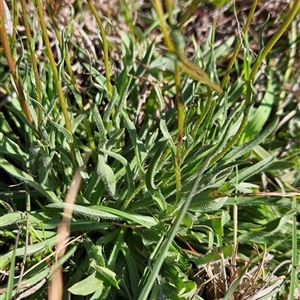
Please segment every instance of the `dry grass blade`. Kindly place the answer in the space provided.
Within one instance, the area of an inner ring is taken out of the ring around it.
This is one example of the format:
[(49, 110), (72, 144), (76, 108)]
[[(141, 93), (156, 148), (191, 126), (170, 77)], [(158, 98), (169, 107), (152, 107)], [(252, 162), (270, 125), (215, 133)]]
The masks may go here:
[[(273, 259), (273, 255), (266, 252), (260, 253), (257, 247), (254, 247), (253, 257), (246, 261), (239, 259), (236, 253), (230, 260), (224, 258), (224, 256), (220, 251), (220, 261), (216, 261), (209, 263), (194, 276), (197, 277), (198, 287), (192, 299), (196, 299), (197, 295), (209, 297), (205, 299), (219, 299), (224, 297), (229, 291), (229, 289), (237, 279), (239, 283), (233, 294), (229, 299), (255, 300), (265, 296), (270, 295), (281, 286), (286, 278), (286, 276), (276, 276), (275, 273), (283, 264), (290, 263), (290, 261), (286, 261), (278, 266), (272, 274), (268, 275), (266, 265)], [(256, 257), (260, 257), (259, 262), (254, 262), (252, 259)], [(236, 265), (235, 261), (239, 262), (239, 266)], [(246, 269), (246, 272), (241, 277), (241, 275)]]
[[(62, 221), (58, 227), (57, 232), (58, 241), (57, 242), (56, 249), (57, 253), (56, 260), (57, 261), (63, 257), (66, 251), (67, 241), (69, 237), (70, 231), (70, 226), (73, 210), (73, 206), (75, 202), (80, 186), (82, 178), (80, 172), (83, 167), (78, 167), (73, 178), (65, 200), (66, 205), (64, 209)], [(63, 282), (62, 267), (58, 265), (54, 265), (53, 274), (48, 286), (48, 300), (55, 300), (62, 299), (63, 291)], [(89, 155), (88, 153), (83, 159), (85, 163), (88, 161)]]

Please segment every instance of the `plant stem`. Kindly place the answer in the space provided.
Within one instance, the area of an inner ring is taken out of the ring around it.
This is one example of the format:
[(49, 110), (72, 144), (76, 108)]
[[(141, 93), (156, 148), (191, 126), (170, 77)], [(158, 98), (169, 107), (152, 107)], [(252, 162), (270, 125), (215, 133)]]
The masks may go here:
[(172, 26), (173, 25), (175, 25), (175, 21), (173, 15), (173, 0), (165, 0), (165, 5), (168, 15), (169, 24)]
[(25, 33), (27, 38), (29, 50), (30, 50), (30, 56), (34, 75), (36, 87), (36, 92), (38, 103), (41, 105), (37, 107), (38, 111), (38, 124), (41, 122), (43, 117), (42, 106), (41, 86), (40, 77), (38, 71), (37, 63), (35, 55), (35, 53), (32, 42), (32, 38), (28, 21), (27, 17), (26, 4), (25, 0), (21, 0), (22, 14), (23, 21), (25, 29)]
[(294, 4), (286, 17), (285, 17), (283, 22), (279, 28), (272, 37), (263, 49), (259, 55), (252, 69), (250, 76), (250, 80), (254, 80), (260, 66), (265, 58), (271, 50), (275, 44), (283, 34), (294, 19), (300, 8), (300, 0), (296, 0)]
[(247, 124), (250, 110), (250, 107), (246, 107), (242, 121), (236, 133), (231, 140), (230, 140), (222, 151), (212, 159), (211, 164), (212, 165), (214, 164), (221, 158), (230, 150), (241, 135), (243, 133), (244, 129)]
[(197, 9), (201, 1), (202, 0), (193, 0), (186, 8), (182, 15), (182, 16), (179, 22), (178, 28), (181, 29), (186, 21), (189, 19), (194, 11), (195, 10)]
[(100, 18), (93, 3), (92, 4), (91, 0), (87, 0), (87, 2), (95, 18), (100, 30), (100, 34), (102, 39), (102, 43), (104, 55), (104, 60), (105, 70), (107, 85), (107, 89), (110, 94), (112, 94), (112, 88), (110, 80), (110, 65), (108, 51), (108, 42), (107, 44), (106, 34)]
[[(95, 143), (90, 124), (87, 118), (87, 116), (85, 116), (83, 120), (83, 123), (86, 129), (87, 134), (90, 148), (91, 148), (92, 152), (92, 156), (95, 162), (97, 161), (96, 147)], [(59, 43), (60, 48), (63, 49), (64, 45), (63, 46), (64, 41), (63, 41), (58, 29), (57, 23), (55, 17), (54, 19), (55, 14), (51, 6), (51, 4), (49, 0), (47, 0), (47, 8), (49, 11), (49, 15), (50, 15), (54, 30)], [(71, 83), (74, 87), (77, 92), (78, 88), (75, 77), (70, 60), (68, 51), (63, 51), (64, 59), (69, 74), (71, 78)], [(84, 108), (82, 102), (83, 101), (77, 101), (77, 103), (81, 112), (84, 112)]]
[(171, 53), (173, 53), (175, 52), (175, 48), (170, 38), (170, 36), (168, 30), (167, 25), (165, 21), (163, 8), (160, 0), (153, 0), (153, 4), (154, 6), (159, 19), (160, 27), (164, 37), (164, 40), (168, 49)]
[[(298, 23), (296, 19), (295, 19), (291, 25), (291, 29), (289, 33), (289, 41), (290, 45), (289, 60), (284, 75), (284, 84), (288, 82), (292, 73), (293, 68), (295, 61), (297, 50), (297, 25)], [(286, 96), (287, 90), (283, 89), (282, 90), (279, 96), (279, 109), (278, 114), (282, 113), (283, 112), (281, 107), (283, 102), (284, 102)]]
[(192, 138), (195, 139), (197, 135), (198, 130), (201, 125), (206, 117), (211, 107), (212, 103), (212, 93), (211, 89), (208, 88), (206, 101), (205, 104), (204, 108), (201, 114), (197, 120), (194, 126), (193, 130), (191, 134)]
[(24, 94), (23, 88), (19, 79), (18, 78), (16, 70), (16, 65), (12, 55), (6, 30), (5, 26), (5, 22), (4, 7), (3, 0), (0, 0), (0, 41), (2, 45), (4, 54), (6, 58), (10, 72), (12, 75), (17, 91), (19, 98), (20, 104), (25, 115), (30, 123), (35, 127), (36, 127), (35, 123), (34, 121)]
[[(43, 12), (40, 0), (36, 0), (37, 7), (37, 11), (39, 16), (42, 33), (43, 38), (50, 63), (54, 77), (54, 81), (58, 95), (59, 102), (64, 116), (66, 129), (72, 134), (72, 131), (70, 119), (68, 113), (66, 102), (63, 93), (62, 89), (61, 80), (59, 74), (50, 44), (46, 26), (43, 14)], [(75, 150), (73, 142), (69, 142), (70, 149), (73, 162), (73, 163), (76, 168), (77, 164)]]
[(294, 4), (288, 14), (279, 28), (272, 37), (263, 49), (258, 56), (250, 74), (250, 77), (247, 84), (246, 99), (246, 105), (247, 105), (251, 103), (252, 93), (252, 84), (255, 80), (255, 78), (260, 67), (263, 61), (271, 50), (275, 44), (280, 38), (294, 19), (296, 15), (300, 8), (300, 0), (296, 0)]
[(175, 63), (175, 71), (174, 75), (175, 75), (176, 97), (176, 102), (178, 118), (178, 125), (177, 144), (175, 164), (176, 186), (176, 196), (175, 207), (179, 202), (181, 198), (181, 163), (182, 147), (184, 132), (185, 107), (183, 102), (181, 88), (180, 69), (177, 63)]
[(232, 56), (227, 68), (225, 72), (225, 74), (222, 80), (221, 85), (222, 88), (227, 84), (229, 77), (230, 72), (235, 62), (240, 49), (241, 43), (242, 45), (242, 40), (247, 32), (251, 23), (256, 7), (258, 3), (258, 0), (254, 0), (252, 3), (252, 5), (245, 25), (241, 33), (241, 35), (236, 45)]
[[(54, 31), (58, 41), (60, 48), (63, 49), (63, 41), (58, 29), (57, 23), (55, 17), (55, 13), (52, 8), (51, 5), (50, 0), (48, 0), (46, 1), (47, 5), (47, 9), (49, 12), (49, 16), (50, 16)], [(72, 69), (71, 63), (69, 57), (69, 52), (67, 51), (63, 51), (64, 59), (69, 74), (71, 78), (71, 82), (75, 87), (76, 85), (76, 81), (74, 73)]]

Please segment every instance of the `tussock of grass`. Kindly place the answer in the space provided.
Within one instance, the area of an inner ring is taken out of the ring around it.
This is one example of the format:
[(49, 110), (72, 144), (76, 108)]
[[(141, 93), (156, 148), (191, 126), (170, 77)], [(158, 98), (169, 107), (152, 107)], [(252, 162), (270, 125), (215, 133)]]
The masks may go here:
[(299, 186), (299, 80), (299, 0), (287, 4), (280, 1), (177, 1), (111, 1), (100, 2), (8, 2), (7, 12), (0, 4), (0, 19), (13, 22), (1, 22), (0, 87), (1, 98), (0, 129), (0, 188), (1, 276), (0, 299), (134, 299), (296, 299), (299, 294), (299, 252), (297, 247)]

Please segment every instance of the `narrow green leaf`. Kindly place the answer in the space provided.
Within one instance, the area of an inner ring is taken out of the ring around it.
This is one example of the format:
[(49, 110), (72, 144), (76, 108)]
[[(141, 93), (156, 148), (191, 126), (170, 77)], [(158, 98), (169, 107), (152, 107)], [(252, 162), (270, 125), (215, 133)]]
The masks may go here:
[(122, 163), (125, 168), (127, 181), (128, 186), (127, 187), (127, 194), (128, 196), (132, 195), (132, 194), (134, 190), (134, 182), (133, 175), (128, 162), (124, 157), (114, 152), (108, 150), (102, 149), (100, 149), (100, 151), (114, 158)]
[(282, 171), (290, 168), (294, 168), (295, 167), (295, 163), (291, 162), (292, 161), (275, 160), (274, 161), (269, 164), (271, 165), (266, 166), (264, 170), (267, 171), (276, 171), (281, 174)]
[(131, 81), (131, 77), (127, 79), (127, 82), (125, 86), (121, 96), (118, 104), (116, 108), (116, 112), (114, 116), (113, 117), (113, 121), (116, 125), (116, 128), (119, 129), (120, 127), (120, 116), (122, 111), (126, 104), (126, 100), (128, 95), (128, 92)]
[(218, 211), (226, 204), (228, 197), (221, 197), (213, 199), (209, 198), (202, 198), (200, 192), (200, 194), (194, 197), (191, 204), (189, 208), (189, 211), (198, 212), (196, 213), (205, 212), (205, 213), (209, 212)]
[(14, 166), (6, 160), (4, 158), (0, 157), (0, 167), (4, 169), (6, 171), (13, 176), (17, 178), (22, 182), (27, 183), (37, 190), (45, 196), (52, 202), (60, 202), (61, 200), (56, 196), (54, 192), (50, 190), (45, 186), (36, 182), (33, 177), (19, 169)]
[(17, 159), (23, 161), (26, 159), (27, 155), (24, 151), (22, 151), (18, 144), (13, 141), (1, 132), (0, 133), (0, 142), (1, 140), (0, 149), (0, 153), (11, 155), (13, 155), (15, 159)]
[(275, 197), (271, 197), (267, 198), (265, 195), (264, 197), (257, 195), (259, 196), (250, 196), (244, 195), (246, 196), (238, 197), (240, 196), (234, 197), (229, 197), (227, 203), (225, 204), (229, 205), (233, 205), (235, 204), (240, 207), (244, 206), (248, 206), (269, 205), (275, 205), (290, 206), (291, 204), (291, 199), (287, 198), (282, 198), (281, 196)]
[(79, 295), (84, 296), (89, 295), (93, 293), (104, 285), (102, 280), (97, 278), (96, 275), (96, 271), (89, 276), (83, 280), (75, 284), (67, 290), (74, 295)]
[(160, 123), (160, 128), (163, 135), (170, 145), (173, 151), (173, 153), (176, 153), (176, 147), (172, 137), (171, 136), (168, 130), (166, 121), (165, 110), (165, 104), (160, 88), (158, 84), (157, 83), (154, 87), (155, 90), (157, 95), (157, 98), (159, 102), (161, 113)]
[(92, 176), (89, 180), (86, 188), (83, 195), (86, 199), (88, 199), (91, 204), (92, 202), (91, 196), (98, 185), (98, 184), (101, 179), (99, 175), (95, 172), (94, 172)]
[(251, 166), (246, 168), (238, 173), (239, 174), (230, 180), (230, 181), (232, 184), (239, 183), (256, 174), (263, 171), (263, 170), (269, 166), (274, 159), (274, 155), (273, 157), (272, 155), (267, 158)]
[(137, 289), (140, 278), (136, 264), (136, 262), (134, 258), (132, 256), (127, 244), (123, 243), (122, 247), (121, 249), (125, 258), (129, 275), (131, 286), (134, 296), (134, 298), (137, 294)]
[(109, 137), (106, 146), (107, 149), (113, 149), (124, 140), (124, 128), (120, 128), (122, 129), (115, 129), (109, 133)]
[(75, 131), (80, 124), (81, 124), (84, 119), (85, 117), (86, 119), (86, 112), (83, 112), (81, 113), (73, 119), (72, 120), (72, 131), (75, 132)]
[(99, 112), (98, 108), (94, 103), (92, 106), (92, 115), (95, 122), (98, 130), (99, 132), (100, 137), (100, 141), (102, 144), (105, 143), (106, 139), (107, 130), (104, 125), (102, 118)]
[(141, 64), (139, 64), (137, 69), (134, 76), (139, 77), (143, 76), (147, 69), (143, 66), (148, 66), (151, 62), (154, 53), (155, 47), (155, 41), (153, 41), (147, 51), (145, 55), (142, 60)]
[(123, 69), (119, 75), (118, 74), (117, 81), (116, 85), (118, 93), (120, 96), (123, 92), (125, 87), (128, 82), (128, 77), (129, 71), (127, 66), (125, 65)]
[(105, 159), (104, 156), (99, 154), (98, 156), (97, 173), (100, 176), (104, 183), (110, 195), (114, 198), (116, 197), (116, 181), (115, 176), (112, 170), (109, 165), (105, 163)]
[(119, 289), (118, 282), (116, 278), (116, 273), (112, 271), (107, 268), (96, 265), (92, 266), (94, 267), (97, 273), (98, 277), (104, 280), (107, 280), (110, 284), (118, 289)]
[(6, 300), (11, 300), (12, 298), (14, 282), (15, 271), (16, 253), (16, 248), (15, 246), (12, 252), (11, 265), (10, 264), (9, 276), (7, 284)]
[(33, 125), (32, 125), (21, 111), (10, 105), (7, 106), (9, 110), (10, 111), (21, 120), (22, 125), (24, 128), (24, 124), (25, 125), (31, 129), (33, 133), (35, 133), (38, 137), (39, 135), (39, 133)]
[(283, 215), (284, 216), (275, 219), (267, 223), (264, 229), (264, 231), (265, 231), (271, 234), (282, 229), (283, 226), (290, 220), (292, 220), (292, 218), (295, 212), (295, 210), (291, 210)]
[[(110, 207), (102, 206), (90, 206), (88, 207), (75, 204), (72, 207), (75, 214), (83, 215), (92, 218), (106, 219), (117, 220), (122, 219), (138, 224), (145, 226), (147, 228), (149, 228), (156, 225), (157, 223), (154, 218), (146, 216), (140, 215), (135, 215), (124, 212)], [(62, 203), (53, 203), (46, 206), (49, 208), (54, 208), (63, 209), (68, 204), (60, 202)]]
[(183, 205), (180, 206), (180, 210), (168, 233), (168, 234), (165, 238), (163, 235), (162, 239), (163, 247), (159, 246), (157, 250), (159, 253), (152, 270), (149, 274), (145, 271), (147, 273), (142, 283), (143, 287), (139, 296), (138, 300), (146, 300), (153, 286), (160, 271), (168, 251), (169, 250), (174, 239), (178, 231), (181, 224), (182, 220), (187, 212), (200, 181), (203, 174), (207, 168), (212, 158), (212, 154), (209, 154), (204, 161), (201, 166), (198, 172), (198, 175), (187, 197), (184, 201)]
[(151, 193), (155, 193), (156, 190), (158, 190), (158, 188), (155, 184), (154, 181), (154, 177), (156, 172), (159, 172), (159, 170), (156, 170), (158, 165), (160, 162), (161, 157), (163, 154), (163, 150), (164, 150), (166, 146), (165, 143), (161, 143), (156, 146), (156, 150), (150, 161), (146, 174), (145, 179), (146, 185), (148, 189)]
[(222, 214), (222, 216), (216, 217), (212, 217), (205, 221), (201, 222), (201, 225), (205, 225), (213, 229), (213, 231), (217, 233), (219, 236), (223, 236), (224, 233), (223, 228), (224, 224), (224, 220), (227, 221), (228, 221), (229, 218), (230, 220), (230, 216), (227, 214), (226, 218), (225, 215)]
[(181, 63), (180, 66), (184, 72), (185, 72), (192, 78), (204, 84), (210, 88), (218, 92), (218, 93), (222, 93), (223, 91), (221, 87), (210, 80), (208, 76), (200, 67), (195, 64), (191, 62), (182, 54), (178, 52), (176, 53)]
[(129, 118), (127, 114), (123, 113), (123, 116), (126, 123), (127, 130), (130, 136), (132, 142), (134, 146), (135, 156), (137, 160), (137, 164), (139, 168), (140, 171), (144, 174), (145, 172), (143, 166), (143, 164), (147, 156), (147, 151), (145, 146), (137, 134), (136, 129), (134, 125)]
[[(85, 206), (74, 204), (75, 205), (71, 205), (74, 215), (78, 214), (79, 215), (83, 215), (88, 217), (89, 218), (105, 219), (112, 220), (118, 220), (121, 218), (120, 217), (102, 210), (103, 209), (97, 209), (94, 207), (89, 206)], [(70, 206), (70, 204), (64, 203), (60, 202), (62, 203), (54, 203), (47, 205), (48, 208), (63, 209), (67, 206)], [(102, 208), (101, 206), (98, 208)]]
[[(57, 237), (55, 236), (53, 237), (48, 239), (42, 242), (27, 246), (27, 248), (23, 247), (16, 250), (15, 254), (17, 257), (22, 256), (23, 256), (25, 252), (27, 256), (44, 251), (45, 250), (49, 247), (53, 247), (56, 243), (57, 241)], [(3, 270), (10, 263), (13, 253), (13, 251), (11, 251), (6, 254), (2, 255), (0, 261), (0, 269)]]
[(84, 245), (87, 251), (89, 258), (90, 261), (93, 261), (90, 265), (94, 266), (95, 264), (104, 266), (105, 264), (105, 259), (103, 255), (103, 246), (101, 245), (95, 245), (93, 241), (87, 236), (86, 237), (84, 243)]
[(47, 118), (49, 119), (47, 120), (52, 126), (56, 131), (58, 133), (62, 133), (66, 139), (69, 143), (71, 142), (72, 144), (73, 140), (73, 135), (63, 126), (59, 124), (54, 121), (51, 120), (51, 118)]
[[(255, 228), (253, 228), (252, 229), (250, 224), (247, 228), (248, 232), (241, 234), (238, 238), (238, 242), (242, 244), (247, 243), (253, 243), (263, 245), (271, 245), (279, 241), (282, 243), (280, 244), (284, 243), (284, 241), (287, 237), (286, 233), (283, 233), (279, 231), (271, 233), (263, 230), (257, 231), (259, 229)], [(253, 230), (255, 229), (255, 231), (250, 231), (248, 230)]]
[[(83, 63), (83, 65), (90, 74), (94, 76), (91, 77), (91, 80), (94, 86), (99, 88), (99, 90), (105, 92), (107, 97), (109, 95), (107, 89), (106, 79), (96, 68), (92, 67), (92, 63), (90, 62), (89, 64), (85, 63)], [(93, 81), (94, 78), (97, 82), (97, 83)]]
[(253, 113), (253, 116), (248, 122), (241, 136), (241, 140), (243, 141), (248, 140), (253, 137), (262, 130), (263, 126), (265, 125), (268, 120), (272, 110), (274, 102), (275, 102), (275, 96), (273, 84), (272, 80), (273, 76), (271, 68), (270, 67), (270, 71), (268, 75), (268, 80), (267, 89), (265, 93), (264, 97), (260, 104), (260, 105), (256, 110), (254, 115)]
[(255, 138), (250, 141), (235, 148), (229, 152), (225, 155), (222, 161), (231, 160), (233, 160), (244, 155), (245, 154), (250, 151), (257, 145), (264, 141), (275, 129), (278, 123), (278, 119), (275, 119), (262, 133), (258, 134)]
[(8, 213), (1, 217), (0, 218), (0, 228), (4, 228), (10, 225), (16, 224), (16, 222), (19, 222), (25, 216), (20, 212), (15, 212), (11, 213)]
[(198, 257), (193, 256), (195, 255), (190, 255), (190, 259), (195, 263), (198, 269), (201, 269), (202, 267), (219, 260), (221, 259), (220, 253), (222, 253), (225, 259), (231, 257), (232, 257), (233, 253), (234, 253), (234, 249), (233, 245), (228, 245), (218, 249), (204, 256)]
[(116, 88), (114, 85), (112, 95), (109, 103), (105, 110), (105, 112), (103, 116), (103, 121), (105, 125), (110, 119), (113, 115), (114, 114), (116, 105), (118, 105), (119, 101), (119, 96)]

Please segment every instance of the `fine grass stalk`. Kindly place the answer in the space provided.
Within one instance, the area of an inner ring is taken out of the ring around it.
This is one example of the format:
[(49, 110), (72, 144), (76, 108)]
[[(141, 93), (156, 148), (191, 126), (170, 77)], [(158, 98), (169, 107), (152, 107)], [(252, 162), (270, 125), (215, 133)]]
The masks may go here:
[(182, 149), (184, 133), (185, 107), (183, 101), (181, 89), (181, 87), (180, 70), (178, 65), (179, 64), (175, 63), (175, 70), (174, 74), (176, 90), (176, 103), (178, 118), (178, 127), (177, 140), (176, 157), (175, 162), (176, 184), (176, 191), (177, 191), (176, 195), (175, 208), (179, 202), (181, 198), (181, 167), (182, 153)]
[(107, 85), (107, 89), (110, 94), (112, 94), (112, 87), (110, 77), (110, 64), (108, 50), (108, 44), (104, 27), (103, 28), (102, 22), (98, 14), (94, 5), (91, 0), (87, 0), (87, 2), (95, 18), (99, 28), (102, 41), (104, 56), (105, 73), (106, 77)]
[[(37, 11), (39, 16), (40, 24), (43, 38), (50, 63), (54, 78), (54, 81), (56, 88), (60, 105), (64, 116), (65, 124), (67, 130), (72, 136), (72, 129), (67, 107), (66, 100), (63, 93), (62, 88), (61, 80), (56, 64), (49, 40), (46, 25), (44, 18), (44, 15), (42, 7), (41, 2), (40, 0), (36, 0), (37, 7)], [(77, 163), (74, 144), (73, 141), (69, 141), (69, 145), (73, 163), (74, 167), (76, 167)]]
[(9, 41), (5, 26), (5, 21), (4, 6), (3, 1), (0, 1), (0, 41), (2, 45), (4, 54), (6, 58), (9, 68), (10, 72), (12, 76), (19, 96), (19, 100), (24, 113), (29, 122), (35, 127), (36, 127), (35, 123), (25, 96), (21, 82), (19, 78), (18, 77), (16, 67), (16, 63), (12, 55), (11, 49), (10, 48)]
[[(55, 18), (55, 14), (52, 8), (51, 3), (47, 0), (47, 7), (56, 36), (58, 40), (59, 45), (62, 50), (63, 58), (66, 64), (67, 69), (71, 79), (71, 83), (73, 86), (75, 90), (75, 92), (79, 90), (79, 88), (77, 85), (75, 76), (72, 67), (70, 59), (69, 54), (66, 48), (65, 42), (59, 32), (57, 23)], [(87, 118), (87, 116), (85, 116), (83, 120), (84, 125), (86, 129), (90, 148), (91, 148), (93, 154), (93, 158), (96, 162), (96, 147), (90, 124)], [(81, 112), (84, 112), (84, 109), (82, 101), (77, 101), (77, 103)]]
[(28, 20), (27, 10), (26, 5), (27, 7), (25, 0), (21, 0), (22, 14), (23, 21), (25, 29), (25, 33), (27, 38), (28, 45), (30, 52), (30, 57), (32, 65), (35, 80), (37, 100), (39, 104), (37, 109), (38, 111), (37, 115), (38, 117), (38, 124), (42, 123), (43, 118), (43, 114), (42, 107), (43, 103), (42, 98), (41, 84), (40, 77), (38, 72), (37, 59), (36, 61), (35, 51), (33, 46), (33, 42), (29, 25)]
[(254, 0), (252, 3), (251, 8), (247, 17), (247, 19), (246, 23), (241, 32), (240, 36), (236, 45), (234, 49), (233, 54), (228, 65), (221, 83), (221, 87), (225, 87), (229, 79), (229, 75), (236, 60), (245, 35), (246, 35), (249, 29), (249, 27), (253, 18), (254, 13), (257, 5), (258, 4), (258, 0)]

